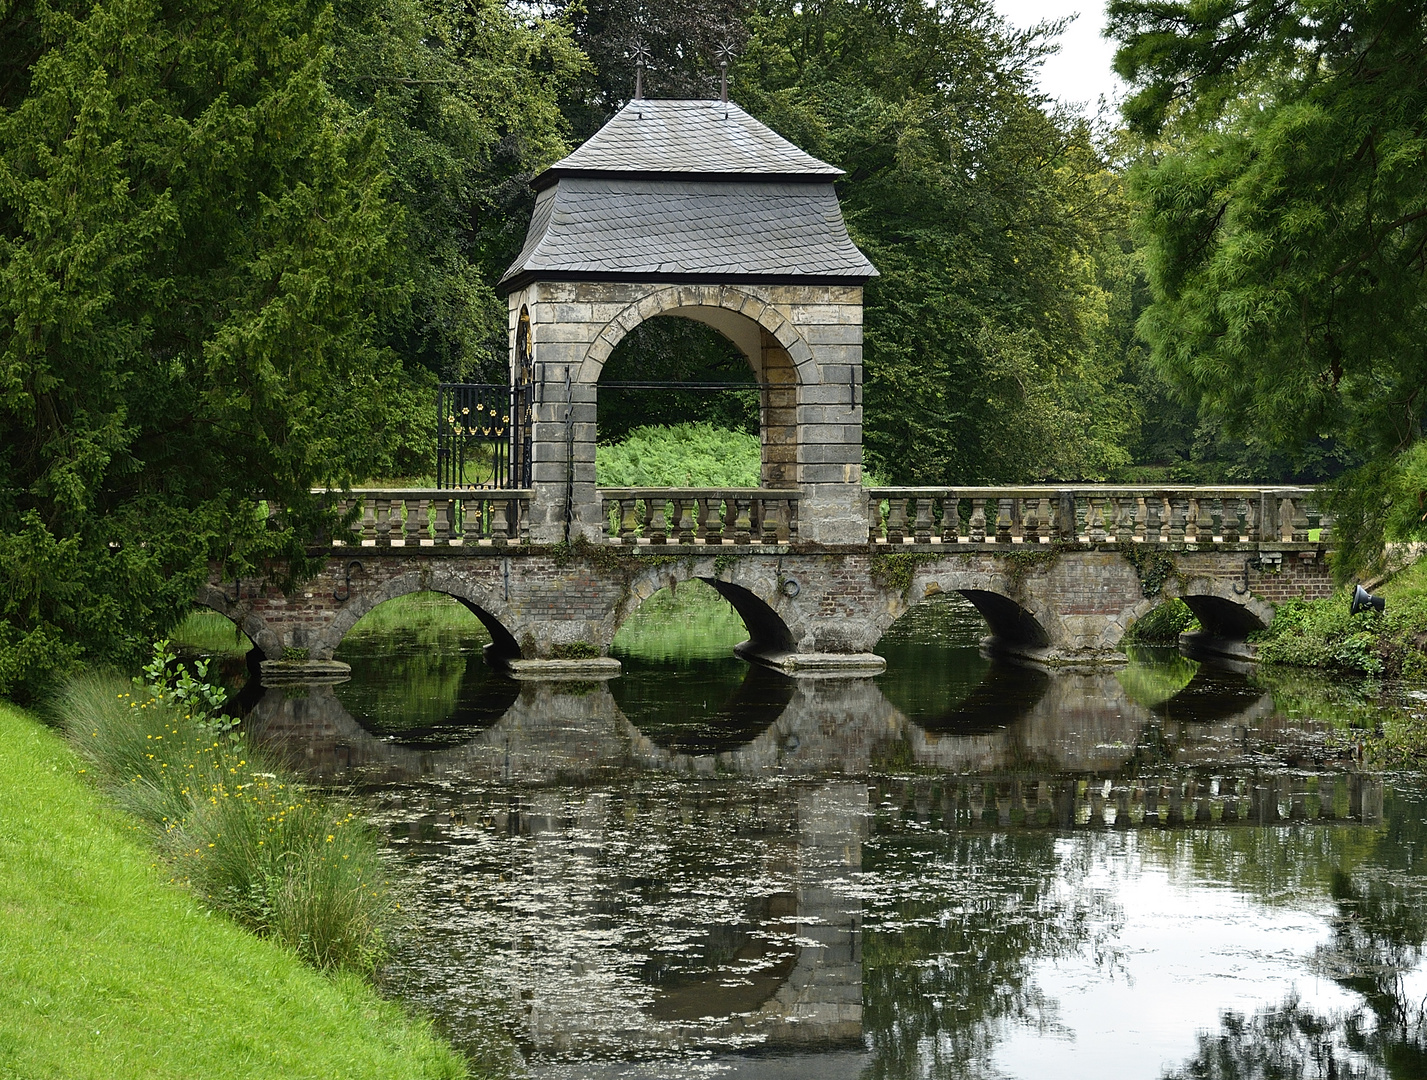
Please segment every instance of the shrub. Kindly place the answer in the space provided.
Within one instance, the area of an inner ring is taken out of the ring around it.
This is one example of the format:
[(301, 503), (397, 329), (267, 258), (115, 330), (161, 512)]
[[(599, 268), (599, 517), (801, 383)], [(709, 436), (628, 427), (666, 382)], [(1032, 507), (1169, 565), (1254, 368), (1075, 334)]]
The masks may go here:
[(1130, 626), (1125, 635), (1124, 645), (1171, 646), (1178, 644), (1179, 634), (1199, 627), (1197, 621), (1189, 606), (1181, 599), (1173, 598), (1158, 606)]
[(626, 439), (616, 444), (598, 446), (596, 454), (597, 484), (607, 487), (756, 487), (760, 485), (761, 449), (759, 436), (698, 422), (634, 428)]
[(177, 879), (187, 882), (205, 902), (249, 929), (284, 943), (317, 968), (372, 971), (383, 955), (385, 923), (391, 909), (378, 837), (341, 801), (312, 792), (202, 708), (203, 690), (181, 701), (174, 686), (158, 692), (133, 686), (114, 675), (90, 674), (72, 679), (51, 705), (53, 714), (120, 804), (155, 829), (160, 847), (174, 867)]

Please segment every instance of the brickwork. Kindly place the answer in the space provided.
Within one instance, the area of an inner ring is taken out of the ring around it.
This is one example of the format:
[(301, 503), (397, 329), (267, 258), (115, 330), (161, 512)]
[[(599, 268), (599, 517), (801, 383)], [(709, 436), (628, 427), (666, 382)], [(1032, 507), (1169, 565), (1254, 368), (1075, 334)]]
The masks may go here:
[(906, 545), (897, 555), (903, 578), (888, 570), (886, 547), (864, 546), (835, 552), (779, 547), (602, 548), (561, 554), (548, 548), (347, 547), (330, 559), (321, 574), (290, 596), (257, 582), (210, 583), (198, 600), (235, 620), (271, 659), (295, 649), (313, 659), (328, 659), (356, 620), (387, 599), (427, 589), (465, 602), (490, 628), (498, 652), (528, 658), (549, 657), (578, 642), (606, 652), (620, 625), (660, 588), (697, 578), (713, 583), (745, 619), (753, 653), (871, 653), (891, 623), (912, 606), (940, 593), (961, 592), (979, 608), (1000, 645), (1046, 660), (1091, 660), (1110, 657), (1129, 625), (1169, 597), (1183, 596), (1209, 629), (1233, 639), (1270, 622), (1276, 601), (1329, 595), (1332, 587), (1322, 546), (1232, 544), (1165, 547), (1175, 566), (1155, 595), (1146, 597), (1137, 570), (1113, 545), (1048, 546), (965, 544), (952, 551), (936, 545)]

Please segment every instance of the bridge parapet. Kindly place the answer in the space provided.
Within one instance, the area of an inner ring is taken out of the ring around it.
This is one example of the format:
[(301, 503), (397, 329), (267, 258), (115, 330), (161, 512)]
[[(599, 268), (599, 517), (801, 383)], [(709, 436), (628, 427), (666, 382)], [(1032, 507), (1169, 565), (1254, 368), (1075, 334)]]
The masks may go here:
[(1318, 508), (1314, 491), (1310, 488), (1241, 486), (1176, 488), (1042, 485), (1021, 487), (896, 487), (866, 488), (869, 543), (1048, 543), (1059, 540), (1093, 543), (1168, 543), (1309, 542), (1311, 529), (1319, 531), (1318, 544), (1331, 542), (1331, 517)]

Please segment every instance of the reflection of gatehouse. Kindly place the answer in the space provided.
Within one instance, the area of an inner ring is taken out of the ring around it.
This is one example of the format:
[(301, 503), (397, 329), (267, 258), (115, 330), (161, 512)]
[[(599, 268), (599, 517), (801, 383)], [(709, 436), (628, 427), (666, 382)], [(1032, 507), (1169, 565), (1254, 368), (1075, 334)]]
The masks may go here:
[[(863, 284), (877, 273), (847, 235), (833, 185), (839, 171), (799, 150), (729, 102), (634, 100), (578, 150), (535, 179), (538, 196), (525, 246), (501, 283), (510, 300), (511, 389), (465, 405), (454, 388), (443, 389), (442, 478), (457, 487), (419, 491), (371, 490), (341, 496), (356, 515), (353, 535), (333, 544), (327, 568), (292, 596), (249, 581), (225, 584), (220, 566), (199, 600), (239, 623), (269, 659), (297, 652), (325, 661), (356, 618), (380, 601), (423, 588), (446, 592), (477, 612), (492, 633), (495, 654), (527, 663), (605, 655), (618, 626), (653, 590), (694, 577), (707, 581), (737, 609), (750, 631), (744, 654), (787, 667), (876, 670), (876, 641), (903, 610), (938, 592), (959, 591), (980, 609), (997, 644), (1044, 659), (1093, 660), (1111, 657), (1128, 625), (1168, 597), (1183, 596), (1213, 642), (1238, 641), (1273, 618), (1273, 604), (1289, 597), (1326, 595), (1330, 523), (1297, 488), (952, 487), (867, 489), (861, 484)], [(760, 398), (761, 487), (750, 489), (598, 489), (595, 478), (598, 390), (604, 365), (625, 335), (648, 320), (669, 316), (700, 322), (727, 338), (748, 360)], [(454, 429), (501, 437), (472, 474)], [(477, 425), (467, 418), (494, 410), (500, 423)]]

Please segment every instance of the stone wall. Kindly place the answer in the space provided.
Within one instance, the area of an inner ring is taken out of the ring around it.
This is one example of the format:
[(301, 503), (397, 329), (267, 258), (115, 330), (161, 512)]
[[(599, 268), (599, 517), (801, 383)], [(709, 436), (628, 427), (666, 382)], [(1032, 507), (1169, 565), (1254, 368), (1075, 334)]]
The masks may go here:
[(741, 349), (764, 390), (762, 395), (763, 483), (771, 487), (796, 487), (802, 495), (806, 539), (821, 543), (850, 543), (866, 539), (865, 509), (860, 490), (862, 429), (861, 382), (862, 290), (860, 286), (679, 285), (602, 282), (536, 282), (509, 295), (512, 368), (515, 372), (515, 343), (522, 310), (529, 314), (536, 389), (532, 441), (532, 540), (542, 543), (566, 539), (566, 514), (570, 515), (571, 533), (596, 541), (603, 533), (595, 487), (595, 446), (597, 439), (597, 386), (604, 364), (621, 339), (645, 319), (672, 314), (711, 325)]
[(315, 578), (290, 596), (259, 582), (223, 583), (216, 577), (197, 599), (239, 623), (270, 659), (295, 649), (314, 659), (329, 659), (355, 621), (384, 601), (423, 589), (444, 593), (462, 601), (488, 625), (499, 651), (532, 659), (556, 656), (578, 644), (605, 653), (622, 623), (659, 589), (696, 578), (713, 583), (740, 613), (750, 630), (749, 652), (759, 656), (872, 653), (890, 625), (912, 606), (940, 593), (961, 592), (980, 609), (998, 643), (1023, 655), (1051, 661), (1110, 659), (1129, 625), (1172, 596), (1184, 596), (1207, 623), (1222, 623), (1221, 632), (1231, 637), (1267, 624), (1273, 617), (1272, 599), (1325, 596), (1331, 592), (1324, 549), (1286, 545), (1220, 545), (1217, 550), (1163, 548), (1174, 568), (1148, 597), (1136, 567), (1113, 545), (960, 545), (950, 551), (939, 545), (907, 545), (897, 553), (873, 546), (833, 552), (758, 545), (683, 548), (613, 547), (345, 547)]

